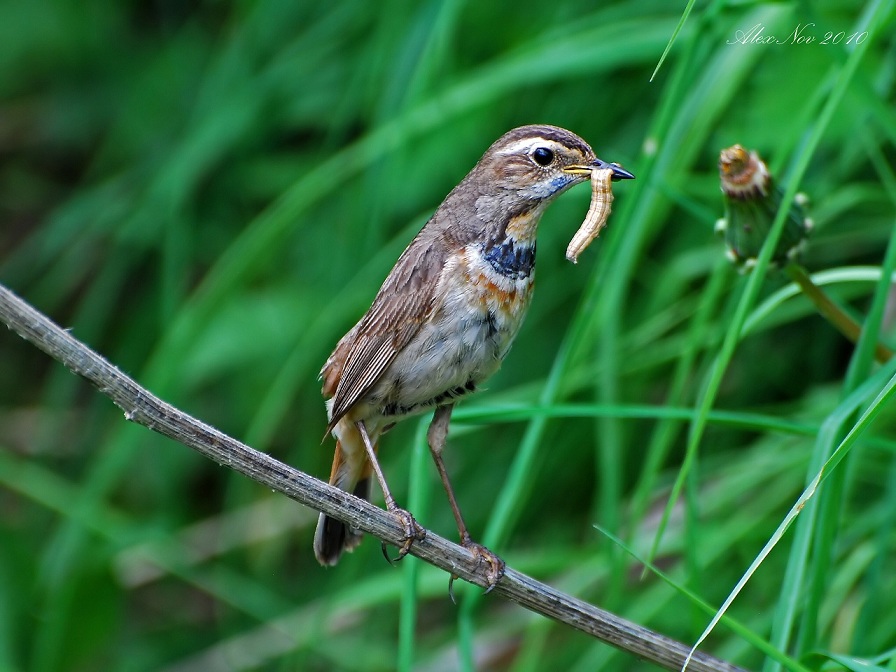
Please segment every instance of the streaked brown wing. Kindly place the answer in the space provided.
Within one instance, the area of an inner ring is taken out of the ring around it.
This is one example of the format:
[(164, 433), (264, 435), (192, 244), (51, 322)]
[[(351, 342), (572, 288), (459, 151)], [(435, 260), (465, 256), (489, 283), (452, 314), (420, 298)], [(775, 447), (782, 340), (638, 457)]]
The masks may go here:
[(403, 349), (429, 317), (435, 306), (435, 290), (442, 272), (447, 254), (445, 244), (439, 239), (431, 237), (425, 239), (422, 231), (403, 253), (384, 282), (367, 313), (339, 344), (322, 372), (325, 382), (325, 393), (332, 373), (338, 375), (328, 431), (375, 385), (399, 352)]

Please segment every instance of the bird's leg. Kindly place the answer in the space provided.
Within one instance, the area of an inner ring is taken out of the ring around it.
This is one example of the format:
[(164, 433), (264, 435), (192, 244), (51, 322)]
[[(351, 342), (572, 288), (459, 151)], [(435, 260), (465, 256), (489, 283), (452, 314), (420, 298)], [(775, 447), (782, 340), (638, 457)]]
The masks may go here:
[(386, 550), (386, 542), (382, 542), (382, 549), (384, 557), (391, 563), (401, 560), (409, 551), (411, 546), (415, 540), (421, 540), (425, 538), (426, 530), (421, 527), (407, 510), (398, 507), (389, 489), (377, 458), (376, 452), (363, 421), (357, 421), (356, 425), (360, 433), (371, 465), (382, 489), (387, 510), (397, 516), (404, 528), (405, 534), (405, 539), (399, 550), (398, 558), (390, 559)]
[[(470, 551), (476, 557), (479, 562), (486, 561), (490, 567), (486, 577), (486, 593), (490, 592), (497, 584), (504, 574), (505, 564), (498, 556), (484, 546), (472, 541), (459, 507), (442, 458), (442, 454), (446, 441), (453, 405), (445, 405), (437, 408), (427, 433), (427, 441), (446, 493), (457, 524), (462, 546)], [(449, 594), (454, 602), (452, 586), (456, 576), (452, 575), (449, 582)]]

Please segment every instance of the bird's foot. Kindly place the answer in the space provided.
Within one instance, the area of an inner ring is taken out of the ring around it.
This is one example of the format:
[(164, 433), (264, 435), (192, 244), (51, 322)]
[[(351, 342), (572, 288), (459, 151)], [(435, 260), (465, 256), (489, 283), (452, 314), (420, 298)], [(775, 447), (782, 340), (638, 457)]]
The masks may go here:
[[(461, 541), (462, 546), (471, 552), (477, 561), (477, 567), (481, 565), (484, 561), (489, 567), (485, 577), (486, 581), (486, 587), (485, 594), (490, 593), (504, 575), (506, 567), (504, 561), (493, 552), (484, 546), (475, 542), (468, 538)], [(453, 583), (458, 575), (452, 575), (449, 580), (449, 596), (456, 605), (456, 601), (453, 592)]]
[(394, 564), (404, 558), (408, 553), (415, 540), (416, 542), (424, 539), (426, 535), (426, 530), (418, 524), (410, 512), (397, 506), (389, 507), (389, 512), (396, 516), (404, 529), (404, 540), (399, 549), (398, 557), (390, 558), (387, 549), (386, 541), (382, 542), (381, 547), (383, 555), (390, 564)]

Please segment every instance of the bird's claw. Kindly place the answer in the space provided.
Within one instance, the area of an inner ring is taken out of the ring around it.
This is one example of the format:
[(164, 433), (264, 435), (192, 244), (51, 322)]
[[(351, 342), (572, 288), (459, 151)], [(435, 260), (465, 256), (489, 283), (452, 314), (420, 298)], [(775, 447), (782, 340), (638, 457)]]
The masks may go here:
[[(489, 567), (485, 577), (486, 583), (484, 594), (489, 594), (496, 586), (505, 573), (506, 565), (502, 559), (483, 545), (468, 540), (464, 540), (461, 545), (471, 552), (477, 561), (477, 568), (484, 562), (488, 563)], [(458, 575), (450, 575), (448, 590), (450, 599), (456, 604), (456, 600), (453, 591), (453, 584)]]
[(479, 566), (483, 561), (489, 564), (489, 569), (486, 575), (486, 587), (485, 594), (490, 593), (504, 575), (506, 567), (504, 561), (486, 547), (474, 542), (467, 542), (463, 546), (471, 551), (476, 559)]
[(398, 556), (394, 558), (390, 558), (388, 554), (386, 542), (381, 542), (381, 548), (383, 555), (388, 562), (393, 565), (398, 562), (406, 556), (415, 541), (419, 541), (424, 539), (426, 535), (426, 530), (418, 524), (411, 513), (404, 509), (396, 507), (389, 511), (398, 518), (404, 529), (405, 536), (403, 542), (399, 548)]

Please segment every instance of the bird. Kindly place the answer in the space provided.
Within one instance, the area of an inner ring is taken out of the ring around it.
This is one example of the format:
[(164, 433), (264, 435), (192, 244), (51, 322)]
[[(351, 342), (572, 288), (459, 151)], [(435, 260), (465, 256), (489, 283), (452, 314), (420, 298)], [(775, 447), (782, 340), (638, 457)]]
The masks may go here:
[[(397, 516), (406, 534), (397, 559), (401, 559), (426, 532), (409, 512), (396, 505), (377, 458), (380, 438), (400, 420), (434, 410), (426, 439), (455, 518), (462, 545), (488, 567), (485, 576), (489, 592), (502, 577), (506, 566), (495, 553), (473, 541), (463, 518), (443, 460), (452, 408), (498, 370), (521, 326), (531, 300), (534, 280), (537, 224), (548, 205), (568, 188), (588, 180), (593, 169), (611, 169), (614, 180), (635, 178), (617, 164), (602, 161), (582, 138), (570, 131), (551, 125), (527, 125), (510, 130), (492, 144), (473, 168), (448, 195), (398, 259), (364, 315), (338, 343), (320, 372), (328, 419), (324, 438), (331, 434), (337, 439), (329, 484), (369, 501), (374, 476), (382, 489), (387, 510)], [(335, 566), (343, 552), (355, 550), (362, 538), (361, 532), (321, 512), (314, 538), (313, 550), (320, 565)]]

